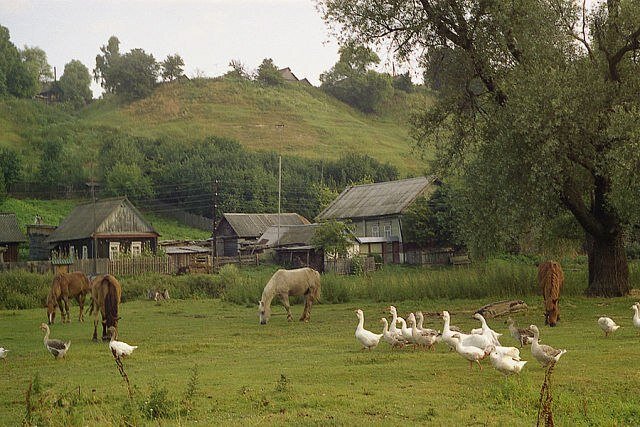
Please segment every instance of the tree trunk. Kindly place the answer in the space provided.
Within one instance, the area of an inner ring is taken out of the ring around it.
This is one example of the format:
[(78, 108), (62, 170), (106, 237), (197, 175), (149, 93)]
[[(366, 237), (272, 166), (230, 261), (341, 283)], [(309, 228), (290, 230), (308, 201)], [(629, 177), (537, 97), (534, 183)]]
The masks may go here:
[(589, 278), (589, 285), (587, 291), (588, 296), (609, 297), (617, 297), (629, 294), (629, 272), (623, 237), (622, 233), (617, 233), (604, 238), (587, 235)]

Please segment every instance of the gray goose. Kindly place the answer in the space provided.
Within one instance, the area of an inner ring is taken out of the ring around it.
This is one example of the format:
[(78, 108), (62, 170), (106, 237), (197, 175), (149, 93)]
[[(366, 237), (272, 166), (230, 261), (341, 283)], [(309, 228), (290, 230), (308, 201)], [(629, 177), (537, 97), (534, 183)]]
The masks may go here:
[(44, 341), (44, 345), (47, 350), (57, 359), (63, 358), (70, 347), (71, 341), (65, 342), (55, 339), (49, 339), (50, 331), (49, 326), (45, 323), (41, 323), (40, 329), (45, 332)]
[(543, 367), (547, 367), (557, 362), (559, 359), (567, 350), (554, 349), (553, 347), (546, 345), (538, 343), (539, 339), (539, 331), (536, 325), (530, 325), (529, 329), (533, 329), (534, 335), (533, 341), (531, 347), (531, 352), (535, 359), (540, 362)]
[(524, 345), (531, 344), (533, 340), (534, 334), (533, 330), (530, 328), (519, 328), (515, 326), (513, 319), (509, 317), (507, 321), (510, 333), (513, 338), (520, 343), (521, 349)]

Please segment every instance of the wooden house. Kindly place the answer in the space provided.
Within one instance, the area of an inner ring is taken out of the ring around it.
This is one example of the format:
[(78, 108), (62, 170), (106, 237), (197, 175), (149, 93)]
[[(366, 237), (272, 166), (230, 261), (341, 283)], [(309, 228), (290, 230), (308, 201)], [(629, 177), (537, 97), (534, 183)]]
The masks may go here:
[(310, 224), (307, 219), (296, 213), (268, 214), (225, 213), (216, 227), (215, 233), (216, 239), (217, 256), (235, 256), (246, 253), (250, 253), (255, 250), (255, 245), (260, 237), (266, 230), (270, 226), (279, 224), (282, 226)]
[(328, 206), (317, 216), (317, 221), (331, 220), (349, 220), (353, 232), (360, 242), (360, 254), (367, 255), (380, 256), (384, 263), (406, 263), (405, 251), (411, 249), (415, 250), (415, 242), (408, 241), (403, 234), (403, 212), (420, 196), (427, 196), (433, 193), (440, 182), (432, 176), (369, 184), (349, 186)]
[(27, 241), (24, 235), (20, 229), (18, 223), (15, 213), (0, 213), (0, 262), (18, 262), (18, 252), (19, 244)]
[(86, 203), (79, 205), (69, 214), (49, 237), (45, 240), (59, 256), (85, 259), (94, 258), (93, 243), (95, 237), (97, 249), (97, 258), (103, 258), (116, 259), (122, 253), (128, 253), (134, 256), (140, 255), (146, 248), (155, 254), (159, 233), (146, 221), (138, 210), (127, 198), (110, 198)]

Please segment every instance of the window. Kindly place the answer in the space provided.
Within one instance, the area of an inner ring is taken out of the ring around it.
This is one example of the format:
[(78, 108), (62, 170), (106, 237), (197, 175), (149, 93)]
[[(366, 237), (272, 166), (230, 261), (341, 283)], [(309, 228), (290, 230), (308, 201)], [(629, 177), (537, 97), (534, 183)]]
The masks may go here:
[(76, 258), (75, 257), (75, 248), (72, 244), (69, 248), (69, 257), (72, 259)]
[(390, 238), (392, 234), (391, 235), (392, 231), (391, 226), (389, 223), (388, 225), (384, 225), (384, 233), (385, 237)]
[(110, 242), (109, 245), (109, 259), (112, 260), (117, 259), (120, 249), (120, 243), (118, 242)]
[(83, 245), (82, 248), (82, 259), (88, 259), (88, 247), (85, 245)]
[(379, 226), (377, 225), (372, 225), (371, 230), (372, 237), (380, 237)]
[(132, 242), (131, 245), (131, 253), (133, 257), (141, 255), (142, 249), (142, 243), (138, 241), (136, 242)]

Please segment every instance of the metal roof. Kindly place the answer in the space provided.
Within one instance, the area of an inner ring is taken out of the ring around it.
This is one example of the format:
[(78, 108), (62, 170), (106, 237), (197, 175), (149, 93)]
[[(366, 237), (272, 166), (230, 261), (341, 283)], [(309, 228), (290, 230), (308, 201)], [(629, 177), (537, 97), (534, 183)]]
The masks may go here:
[(187, 245), (185, 246), (169, 246), (163, 249), (167, 255), (188, 254), (211, 253), (211, 247), (206, 247), (195, 245)]
[[(269, 226), (277, 225), (278, 221), (278, 214), (258, 214), (236, 213), (224, 213), (224, 217), (239, 238), (256, 238), (262, 235)], [(282, 226), (310, 224), (307, 219), (296, 213), (282, 213), (280, 216), (280, 225)]]
[(398, 214), (403, 212), (417, 197), (429, 191), (434, 191), (437, 177), (421, 177), (362, 185), (349, 186), (326, 208), (317, 216), (317, 220), (358, 218)]
[(24, 235), (20, 229), (18, 223), (17, 218), (15, 213), (0, 213), (0, 243), (18, 243), (27, 241)]
[[(120, 236), (128, 234), (152, 234), (159, 235), (153, 227), (146, 221), (138, 210), (127, 198), (110, 198), (96, 201), (94, 210), (94, 202), (89, 202), (78, 205), (62, 222), (59, 226), (45, 241), (51, 242), (78, 240), (92, 237), (94, 230), (94, 212), (95, 210), (95, 228), (96, 234), (116, 234)], [(120, 214), (121, 216), (119, 224), (110, 228), (107, 220), (114, 219)]]

